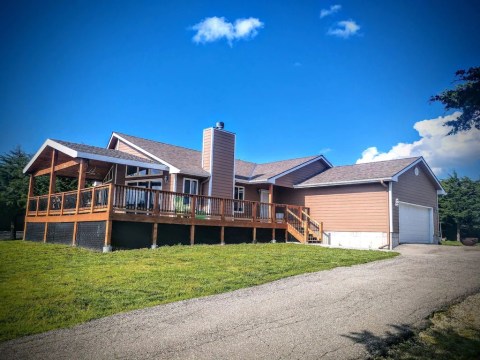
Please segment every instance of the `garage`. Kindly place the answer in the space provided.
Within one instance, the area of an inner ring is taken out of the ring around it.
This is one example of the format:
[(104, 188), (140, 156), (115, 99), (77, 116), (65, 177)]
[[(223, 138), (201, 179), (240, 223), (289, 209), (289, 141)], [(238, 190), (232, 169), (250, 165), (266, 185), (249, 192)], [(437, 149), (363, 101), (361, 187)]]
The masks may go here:
[(399, 203), (399, 237), (400, 243), (433, 243), (433, 213), (432, 208), (406, 203)]

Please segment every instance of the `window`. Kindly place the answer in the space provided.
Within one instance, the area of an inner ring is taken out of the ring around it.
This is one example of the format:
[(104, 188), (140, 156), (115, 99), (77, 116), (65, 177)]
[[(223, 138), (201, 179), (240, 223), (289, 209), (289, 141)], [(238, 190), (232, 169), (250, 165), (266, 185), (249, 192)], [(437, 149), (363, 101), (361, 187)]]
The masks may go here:
[(196, 195), (198, 194), (198, 180), (194, 179), (186, 178), (184, 178), (183, 187), (183, 192), (187, 194)]
[[(149, 191), (145, 191), (141, 189), (126, 189), (125, 200), (127, 208), (132, 209), (153, 209), (153, 193)], [(151, 181), (145, 181), (139, 182), (133, 181), (126, 182), (126, 186), (132, 186), (147, 189), (158, 190), (162, 190), (162, 179), (155, 179)]]
[(240, 186), (235, 186), (234, 193), (234, 200), (240, 200), (234, 202), (234, 211), (243, 213), (244, 212), (244, 208), (245, 192), (245, 188)]
[(163, 174), (162, 170), (154, 169), (149, 169), (141, 167), (131, 166), (127, 166), (126, 171), (126, 177), (142, 176), (153, 175), (159, 175)]

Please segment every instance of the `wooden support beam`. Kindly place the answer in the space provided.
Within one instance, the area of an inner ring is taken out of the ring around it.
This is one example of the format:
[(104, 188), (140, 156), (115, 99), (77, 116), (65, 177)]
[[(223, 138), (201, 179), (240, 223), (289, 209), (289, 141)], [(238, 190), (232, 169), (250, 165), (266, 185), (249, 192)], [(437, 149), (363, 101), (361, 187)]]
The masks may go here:
[(78, 185), (77, 190), (76, 208), (76, 212), (74, 213), (78, 214), (80, 206), (80, 199), (81, 191), (85, 186), (86, 174), (87, 166), (86, 161), (85, 159), (81, 159), (79, 167)]
[(157, 246), (158, 227), (158, 223), (154, 223), (153, 225), (152, 232), (152, 248), (156, 248)]
[(285, 243), (289, 242), (288, 241), (288, 229), (289, 228), (285, 229)]
[(225, 221), (225, 202), (223, 198), (219, 201), (221, 201), (220, 206), (221, 221)]
[(256, 231), (256, 227), (253, 227), (253, 243), (256, 244), (257, 242)]
[(51, 195), (55, 193), (56, 181), (56, 177), (54, 169), (58, 155), (58, 153), (56, 149), (52, 149), (52, 155), (50, 171), (49, 185), (49, 189), (47, 203), (47, 215), (49, 214), (51, 205)]
[(194, 245), (195, 229), (195, 225), (190, 225), (190, 245)]
[[(26, 209), (25, 219), (24, 223), (23, 240), (26, 240), (26, 234), (28, 215), (30, 202), (29, 199), (34, 196), (35, 178), (31, 173), (29, 176), (29, 184), (27, 200)], [(37, 200), (37, 212), (38, 210), (38, 198)]]
[(272, 228), (272, 241), (276, 241), (276, 236), (275, 238), (276, 234), (276, 229), (274, 228)]
[[(54, 169), (53, 170), (56, 172), (70, 167), (75, 166), (79, 164), (79, 161), (77, 160), (72, 160), (59, 164), (55, 165)], [(35, 178), (36, 177), (44, 175), (51, 173), (52, 169), (50, 168), (51, 167), (36, 171), (34, 174)]]
[(78, 229), (78, 222), (76, 221), (75, 220), (74, 225), (72, 240), (72, 246), (76, 246), (77, 242), (76, 241)]
[(106, 222), (105, 237), (104, 246), (106, 247), (110, 247), (111, 245), (111, 240), (112, 226), (112, 222), (111, 220), (107, 220)]
[(222, 225), (220, 233), (221, 245), (225, 245), (224, 235), (224, 231), (225, 227), (223, 226)]
[(43, 238), (43, 242), (46, 243), (47, 241), (47, 235), (48, 227), (49, 223), (47, 222), (45, 222), (44, 233)]

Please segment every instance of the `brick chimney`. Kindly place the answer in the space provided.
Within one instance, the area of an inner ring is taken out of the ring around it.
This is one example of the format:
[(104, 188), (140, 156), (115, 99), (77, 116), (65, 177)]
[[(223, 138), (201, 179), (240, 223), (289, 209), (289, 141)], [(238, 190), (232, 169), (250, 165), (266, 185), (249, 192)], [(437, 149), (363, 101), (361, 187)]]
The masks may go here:
[(208, 196), (231, 198), (233, 197), (234, 184), (235, 142), (235, 134), (224, 130), (224, 122), (217, 122), (215, 127), (204, 129), (203, 134), (202, 159), (202, 165), (203, 169), (210, 173), (211, 177), (208, 183)]

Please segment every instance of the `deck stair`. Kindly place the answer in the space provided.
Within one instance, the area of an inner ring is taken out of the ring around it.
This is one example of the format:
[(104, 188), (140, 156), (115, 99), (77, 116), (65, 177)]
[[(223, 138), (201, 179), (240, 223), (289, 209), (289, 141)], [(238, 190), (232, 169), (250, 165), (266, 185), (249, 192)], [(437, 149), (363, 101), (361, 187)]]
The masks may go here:
[(301, 243), (321, 243), (323, 239), (323, 223), (320, 223), (311, 218), (309, 214), (304, 211), (299, 210), (298, 214), (287, 208), (287, 217), (286, 215), (287, 229), (288, 233)]

